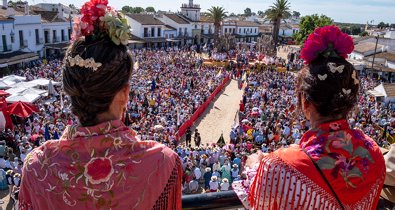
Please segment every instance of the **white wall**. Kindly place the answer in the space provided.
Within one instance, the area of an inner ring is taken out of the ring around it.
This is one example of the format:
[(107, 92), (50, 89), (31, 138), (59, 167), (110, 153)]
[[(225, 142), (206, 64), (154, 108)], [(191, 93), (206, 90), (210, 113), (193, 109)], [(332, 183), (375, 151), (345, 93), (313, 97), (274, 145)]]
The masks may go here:
[(163, 34), (163, 37), (169, 39), (177, 37), (177, 30), (165, 30)]
[(203, 22), (201, 26), (201, 29), (203, 29), (203, 34), (210, 34), (209, 30), (211, 27), (211, 33), (214, 33), (215, 32), (215, 28), (214, 23)]
[(229, 33), (233, 34), (233, 29), (234, 31), (234, 33), (238, 33), (237, 29), (236, 31), (237, 27), (236, 26), (226, 25), (222, 25), (222, 30), (221, 34), (225, 34), (225, 29), (227, 29), (227, 33)]
[(388, 68), (395, 69), (395, 61), (387, 61), (387, 64)]
[(138, 22), (126, 15), (125, 17), (127, 18), (128, 22), (131, 27), (132, 34), (136, 36), (141, 38), (142, 36), (143, 38), (143, 31), (144, 33), (141, 23)]
[[(161, 16), (163, 17), (156, 17), (165, 24), (170, 26), (176, 29), (177, 31), (177, 36), (179, 35), (180, 29), (181, 27), (182, 31), (183, 35), (186, 27), (187, 31), (187, 32), (189, 36), (192, 36), (192, 24), (179, 24), (174, 21), (165, 15)], [(199, 30), (199, 27), (198, 28)]]
[(236, 33), (240, 35), (258, 35), (259, 33), (259, 27), (237, 27), (237, 29)]
[(385, 35), (384, 34), (384, 38), (395, 39), (395, 31), (387, 31)]
[[(42, 29), (43, 27), (43, 33), (46, 31), (49, 31), (49, 34), (48, 39), (49, 43), (56, 43), (67, 42), (71, 39), (69, 37), (69, 33), (68, 29), (70, 28), (70, 23), (68, 22), (57, 22), (53, 23), (43, 23)], [(57, 40), (53, 40), (53, 33), (54, 29), (56, 32), (56, 36)], [(62, 29), (64, 32), (64, 40), (62, 40), (62, 37), (61, 33)], [(45, 43), (45, 39), (44, 34), (43, 35), (44, 41)]]
[(0, 52), (2, 52), (4, 51), (3, 44), (3, 38), (2, 40), (3, 35), (5, 35), (6, 41), (5, 46), (6, 44), (7, 51), (5, 52), (10, 52), (14, 49), (12, 49), (11, 37), (10, 35), (13, 30), (13, 20), (8, 20), (10, 21), (1, 21), (0, 24)]
[(349, 58), (356, 60), (363, 60), (364, 56), (364, 55), (354, 51), (355, 52), (352, 52), (349, 56)]
[[(14, 16), (15, 20), (14, 41), (14, 43), (12, 43), (13, 47), (13, 51), (21, 50), (25, 52), (33, 52), (37, 53), (37, 51), (40, 55), (44, 45), (42, 44), (37, 44), (36, 41), (35, 30), (38, 29), (39, 31), (40, 37), (43, 37), (43, 34), (41, 22), (41, 16), (37, 15), (26, 15), (24, 16)], [(23, 47), (21, 47), (20, 42), (19, 31), (23, 31), (23, 42), (27, 42), (27, 46)]]

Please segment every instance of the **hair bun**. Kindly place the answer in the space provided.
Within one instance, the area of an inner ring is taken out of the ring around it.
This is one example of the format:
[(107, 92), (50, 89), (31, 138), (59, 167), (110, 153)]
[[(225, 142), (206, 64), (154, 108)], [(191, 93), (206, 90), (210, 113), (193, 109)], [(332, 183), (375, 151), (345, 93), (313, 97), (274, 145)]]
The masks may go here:
[(327, 57), (342, 57), (346, 59), (350, 53), (354, 50), (354, 43), (352, 38), (348, 34), (344, 33), (336, 26), (324, 26), (326, 27), (317, 28), (313, 33), (309, 35), (304, 44), (304, 46), (301, 52), (301, 56), (305, 61), (306, 64), (311, 62), (320, 56)]

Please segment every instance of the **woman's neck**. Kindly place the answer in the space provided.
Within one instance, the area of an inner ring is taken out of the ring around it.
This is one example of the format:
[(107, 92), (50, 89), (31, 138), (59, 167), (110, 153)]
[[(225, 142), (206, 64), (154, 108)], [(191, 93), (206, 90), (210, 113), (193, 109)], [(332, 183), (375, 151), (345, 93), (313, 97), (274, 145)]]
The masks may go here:
[(322, 116), (317, 113), (318, 114), (312, 114), (310, 118), (310, 122), (313, 129), (316, 128), (317, 128), (322, 124), (329, 122), (338, 120), (346, 118), (345, 117), (340, 115), (336, 116), (325, 116), (327, 117)]

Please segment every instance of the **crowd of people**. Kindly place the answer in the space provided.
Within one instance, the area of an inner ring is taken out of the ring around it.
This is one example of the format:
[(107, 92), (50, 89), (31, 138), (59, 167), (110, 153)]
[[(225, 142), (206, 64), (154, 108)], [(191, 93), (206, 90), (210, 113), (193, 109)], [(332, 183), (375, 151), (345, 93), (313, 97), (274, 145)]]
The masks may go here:
[[(261, 67), (248, 65), (250, 52), (232, 52), (231, 56), (226, 54), (214, 53), (211, 59), (223, 61), (234, 57), (236, 65), (230, 65), (229, 72), (234, 78), (240, 80), (245, 79), (244, 93), (240, 103), (238, 119), (231, 131), (229, 144), (202, 144), (198, 131), (187, 130), (187, 138), (191, 139), (193, 134), (196, 143), (178, 144), (177, 133), (178, 129), (210, 95), (228, 73), (224, 68), (204, 64), (201, 55), (192, 51), (173, 48), (165, 50), (136, 50), (132, 51), (135, 64), (131, 80), (131, 93), (125, 117), (125, 124), (135, 129), (142, 140), (154, 140), (164, 143), (174, 149), (181, 159), (183, 171), (183, 193), (213, 192), (231, 190), (231, 182), (242, 179), (247, 156), (260, 150), (265, 153), (274, 151), (279, 148), (298, 142), (303, 134), (310, 126), (298, 111), (295, 93), (295, 72), (278, 72), (275, 67), (291, 65), (299, 66), (302, 62), (297, 53), (291, 52), (287, 62), (280, 58), (261, 58), (268, 64)], [(23, 162), (29, 152), (49, 139), (59, 139), (65, 127), (78, 121), (70, 112), (70, 99), (62, 92), (61, 87), (55, 87), (55, 94), (44, 97), (35, 103), (41, 111), (26, 119), (13, 118), (15, 127), (4, 131), (0, 135), (0, 167), (7, 171), (8, 176), (14, 179), (8, 183), (17, 186)], [(350, 123), (353, 127), (361, 129), (375, 139), (380, 146), (389, 146), (382, 128), (390, 135), (394, 134), (394, 110), (389, 105), (377, 102), (365, 92), (377, 85), (378, 81), (368, 78), (361, 78), (360, 104), (350, 118)], [(61, 59), (55, 59), (50, 61), (38, 62), (28, 68), (20, 70), (16, 73), (29, 79), (45, 78), (55, 81), (61, 81)]]

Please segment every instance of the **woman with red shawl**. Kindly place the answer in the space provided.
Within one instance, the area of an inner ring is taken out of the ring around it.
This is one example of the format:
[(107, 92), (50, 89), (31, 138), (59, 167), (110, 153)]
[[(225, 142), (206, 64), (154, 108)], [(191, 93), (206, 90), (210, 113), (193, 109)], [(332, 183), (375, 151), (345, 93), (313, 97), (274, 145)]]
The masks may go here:
[(26, 157), (23, 169), (22, 182), (19, 197), (19, 210), (86, 209), (181, 209), (181, 185), (182, 171), (179, 158), (172, 150), (154, 141), (141, 141), (136, 137), (136, 133), (122, 123), (121, 119), (126, 109), (130, 91), (129, 80), (131, 76), (133, 63), (131, 56), (126, 47), (130, 29), (124, 16), (107, 6), (107, 0), (93, 0), (84, 5), (81, 10), (82, 18), (75, 18), (73, 37), (74, 41), (64, 57), (63, 86), (65, 92), (70, 96), (72, 104), (72, 112), (79, 118), (79, 124), (68, 126), (59, 141), (48, 141), (40, 147), (34, 150)]
[[(385, 168), (383, 156), (375, 142), (361, 131), (350, 128), (346, 119), (348, 114), (357, 102), (359, 87), (359, 80), (353, 65), (346, 61), (347, 55), (353, 51), (353, 40), (334, 25), (316, 29), (308, 38), (301, 53), (306, 63), (305, 67), (299, 72), (297, 86), (299, 105), (305, 116), (311, 123), (312, 129), (306, 132), (302, 138), (299, 145), (292, 145), (288, 148), (280, 149), (270, 154), (252, 156), (249, 160), (250, 167), (247, 171), (247, 179), (234, 184), (234, 189), (247, 209), (376, 209), (385, 176)], [(253, 161), (259, 161), (256, 165)]]

